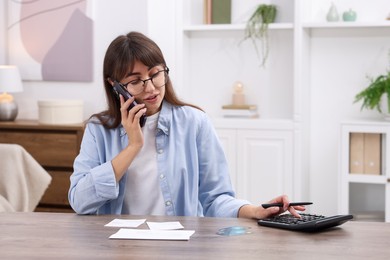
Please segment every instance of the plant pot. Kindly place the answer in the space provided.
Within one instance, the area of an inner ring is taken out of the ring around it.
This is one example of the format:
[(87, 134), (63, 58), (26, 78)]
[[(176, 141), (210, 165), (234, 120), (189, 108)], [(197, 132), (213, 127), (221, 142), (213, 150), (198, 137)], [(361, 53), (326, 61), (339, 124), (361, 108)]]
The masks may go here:
[(380, 105), (381, 113), (384, 119), (390, 121), (390, 101), (387, 93), (384, 93), (381, 97)]

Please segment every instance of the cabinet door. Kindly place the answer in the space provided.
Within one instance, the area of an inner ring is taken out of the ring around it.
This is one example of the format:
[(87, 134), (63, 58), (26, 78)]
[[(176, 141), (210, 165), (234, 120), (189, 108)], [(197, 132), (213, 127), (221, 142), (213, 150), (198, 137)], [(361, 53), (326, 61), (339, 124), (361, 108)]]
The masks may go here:
[(216, 129), (216, 131), (218, 135), (225, 153), (225, 155), (227, 159), (229, 167), (229, 171), (232, 184), (235, 191), (237, 191), (237, 185), (236, 164), (237, 145), (236, 138), (236, 133), (237, 131), (233, 129)]
[(293, 187), (292, 176), (293, 172), (292, 135), (292, 131), (255, 130), (237, 130), (238, 151), (237, 160), (237, 197), (248, 200), (255, 204), (267, 201), (281, 194), (286, 194), (292, 198)]

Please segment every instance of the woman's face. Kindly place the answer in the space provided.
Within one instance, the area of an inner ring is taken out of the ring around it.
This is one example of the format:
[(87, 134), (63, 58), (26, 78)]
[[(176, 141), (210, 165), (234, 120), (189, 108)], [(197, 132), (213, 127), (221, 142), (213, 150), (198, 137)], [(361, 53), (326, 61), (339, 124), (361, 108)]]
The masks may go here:
[(136, 61), (134, 65), (133, 71), (129, 71), (125, 78), (120, 81), (122, 84), (127, 85), (127, 89), (135, 98), (137, 103), (144, 103), (147, 109), (146, 115), (152, 115), (160, 111), (162, 102), (165, 94), (165, 85), (164, 80), (166, 76), (166, 73), (164, 73), (164, 67), (160, 65), (153, 67), (148, 67), (139, 61)]

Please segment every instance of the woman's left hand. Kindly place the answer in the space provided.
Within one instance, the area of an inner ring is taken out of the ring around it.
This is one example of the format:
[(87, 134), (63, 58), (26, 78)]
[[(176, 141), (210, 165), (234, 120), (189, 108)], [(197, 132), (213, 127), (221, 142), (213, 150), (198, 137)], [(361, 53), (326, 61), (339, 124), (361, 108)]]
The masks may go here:
[(270, 217), (278, 215), (283, 213), (288, 210), (291, 214), (299, 218), (300, 218), (300, 216), (297, 211), (304, 211), (306, 208), (303, 206), (289, 206), (290, 202), (290, 201), (286, 195), (281, 195), (269, 201), (268, 203), (282, 203), (284, 207), (272, 207), (266, 208), (266, 209), (261, 206), (250, 205), (246, 205), (240, 208), (239, 213), (239, 217), (244, 217), (248, 218), (261, 219)]

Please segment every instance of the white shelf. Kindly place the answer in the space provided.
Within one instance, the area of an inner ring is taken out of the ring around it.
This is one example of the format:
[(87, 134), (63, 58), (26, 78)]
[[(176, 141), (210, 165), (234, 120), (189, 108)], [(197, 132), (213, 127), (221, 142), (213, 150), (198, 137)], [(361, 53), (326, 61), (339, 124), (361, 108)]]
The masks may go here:
[[(212, 31), (226, 31), (245, 30), (246, 25), (244, 24), (201, 24), (199, 25), (188, 25), (183, 28), (184, 33), (185, 32), (193, 32)], [(269, 24), (268, 30), (274, 30), (293, 29), (293, 26), (294, 27), (292, 23), (271, 23), (273, 24)]]
[[(383, 127), (390, 126), (390, 121), (386, 121), (382, 119), (366, 118), (363, 118), (359, 119), (353, 119), (345, 120), (341, 123), (346, 124), (347, 124), (351, 126), (356, 126), (360, 128), (363, 126), (364, 127), (371, 127), (373, 124), (377, 126)], [(385, 132), (383, 131), (378, 131), (381, 132)], [(365, 131), (365, 129), (362, 130)]]
[(361, 183), (380, 184), (386, 184), (387, 182), (387, 177), (382, 175), (370, 175), (364, 174), (366, 175), (360, 174), (349, 174), (348, 179), (349, 182), (352, 183)]
[(249, 129), (268, 130), (266, 129), (273, 130), (294, 130), (294, 124), (292, 120), (274, 119), (254, 119), (236, 118), (232, 119), (228, 118), (213, 118), (212, 121), (216, 128), (237, 129)]
[(390, 28), (390, 21), (385, 21), (381, 22), (325, 22), (321, 23), (317, 22), (309, 23), (304, 23), (302, 27), (304, 28), (311, 29), (329, 29), (350, 28), (359, 28), (357, 29), (366, 28)]
[[(342, 21), (336, 22), (306, 22), (302, 23), (302, 29), (331, 29), (354, 28), (360, 29), (365, 28), (390, 28), (390, 20), (385, 20), (383, 21), (370, 21), (362, 22), (358, 21), (352, 22), (346, 22)], [(182, 30), (186, 32), (199, 31), (218, 31), (241, 30), (245, 30), (246, 24), (242, 23), (240, 24), (203, 24), (185, 25)], [(291, 23), (270, 23), (269, 26), (269, 30), (293, 29), (295, 24)]]

